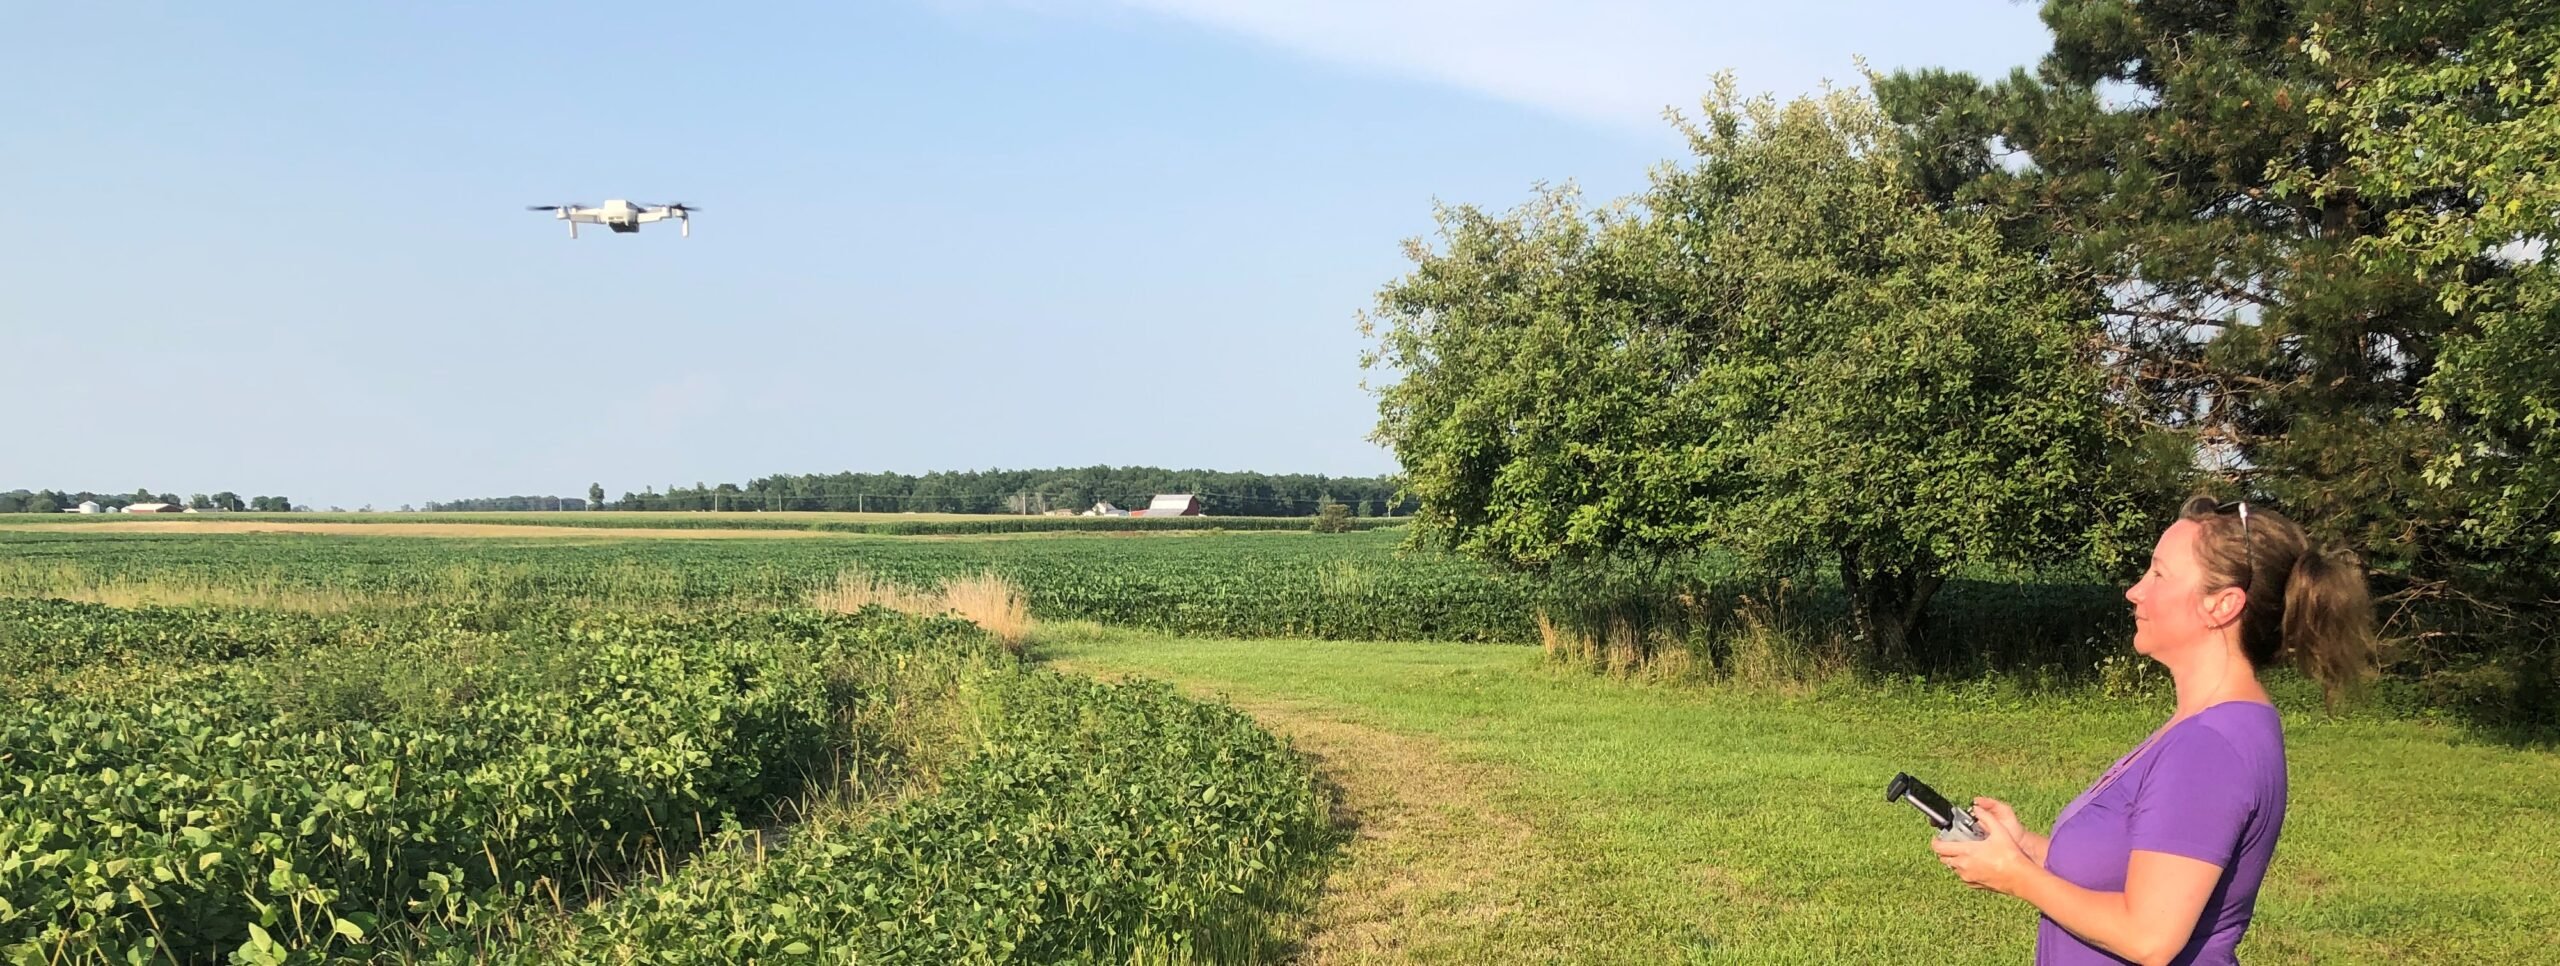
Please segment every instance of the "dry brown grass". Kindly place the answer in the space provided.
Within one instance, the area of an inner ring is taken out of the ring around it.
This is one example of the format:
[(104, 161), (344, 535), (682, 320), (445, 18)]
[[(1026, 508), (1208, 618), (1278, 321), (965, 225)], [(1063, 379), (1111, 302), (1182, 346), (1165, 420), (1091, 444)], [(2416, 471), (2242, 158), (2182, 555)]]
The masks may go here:
[(952, 579), (943, 584), (940, 593), (942, 604), (947, 609), (993, 633), (1018, 654), (1032, 627), (1026, 598), (1019, 586), (1008, 578), (987, 570), (976, 575)]
[(1592, 643), (1588, 637), (1571, 631), (1553, 622), (1542, 610), (1534, 616), (1539, 633), (1543, 652), (1550, 661), (1588, 661), (1592, 653)]
[(1666, 681), (1718, 678), (1780, 693), (1803, 693), (1822, 683), (1851, 673), (1848, 643), (1833, 630), (1808, 625), (1777, 607), (1745, 596), (1736, 602), (1737, 625), (1716, 631), (1726, 649), (1726, 663), (1719, 668), (1698, 659), (1691, 642), (1665, 630), (1646, 636), (1623, 619), (1613, 619), (1600, 635), (1585, 634), (1557, 623), (1542, 613), (1535, 615), (1542, 648), (1551, 661), (1579, 665), (1614, 676)]
[(1619, 676), (1659, 673), (1667, 657), (1676, 653), (1677, 665), (1684, 673), (1688, 666), (1687, 655), (1680, 642), (1649, 638), (1631, 622), (1623, 618), (1612, 618), (1599, 636), (1582, 633), (1557, 623), (1541, 611), (1535, 618), (1544, 652), (1552, 660), (1585, 665), (1597, 671)]
[(839, 572), (834, 583), (815, 592), (810, 603), (817, 609), (840, 613), (855, 613), (873, 604), (904, 613), (932, 615), (942, 613), (938, 595), (928, 591), (918, 590), (880, 578), (860, 568), (847, 568)]
[(350, 591), (291, 586), (270, 577), (253, 577), (217, 584), (165, 578), (139, 578), (104, 574), (71, 563), (40, 564), (24, 561), (0, 560), (0, 595), (54, 598), (118, 607), (202, 605), (338, 613), (392, 602), (381, 596)]
[(811, 605), (823, 610), (851, 614), (873, 604), (909, 614), (930, 615), (953, 614), (976, 624), (998, 637), (1009, 648), (1019, 654), (1032, 628), (1026, 596), (1015, 582), (991, 571), (948, 579), (930, 590), (899, 584), (855, 567), (840, 571), (834, 584), (813, 594)]
[[(1778, 693), (1799, 694), (1809, 692), (1815, 685), (1851, 673), (1847, 642), (1834, 634), (1826, 635), (1793, 619), (1783, 608), (1744, 596), (1737, 609), (1742, 625), (1732, 636), (1729, 673), (1733, 680), (1749, 687)], [(1824, 642), (1811, 650), (1802, 642), (1817, 639)]]
[[(234, 572), (217, 576), (187, 573), (140, 575), (108, 573), (71, 562), (44, 563), (0, 558), (0, 596), (56, 598), (121, 607), (205, 605), (330, 613), (433, 604), (492, 604), (527, 600), (543, 574), (535, 565), (465, 561), (427, 573), (427, 584), (408, 594), (312, 585), (274, 573)], [(628, 610), (668, 611), (684, 607), (682, 576), (672, 570), (635, 563), (618, 563), (600, 570), (578, 599)]]

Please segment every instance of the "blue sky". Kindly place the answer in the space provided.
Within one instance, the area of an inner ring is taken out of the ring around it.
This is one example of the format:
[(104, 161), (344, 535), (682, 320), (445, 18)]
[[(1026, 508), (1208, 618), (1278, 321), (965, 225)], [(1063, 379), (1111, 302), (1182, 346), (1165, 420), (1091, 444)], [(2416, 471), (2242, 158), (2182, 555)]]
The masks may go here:
[[(1406, 266), (1399, 242), (1428, 231), (1434, 200), (1508, 208), (1542, 182), (1577, 182), (1595, 201), (1628, 193), (1682, 148), (1658, 114), (1695, 100), (1725, 68), (1748, 90), (1796, 94), (1869, 64), (2006, 71), (2046, 49), (2033, 7), (2006, 2), (1729, 4), (1643, 0), (874, 0), (839, 4), (16, 4), (0, 21), (0, 404), (16, 418), (0, 440), (0, 487), (284, 493), (310, 505), (382, 506), (482, 495), (626, 490), (790, 472), (1135, 464), (1361, 475), (1393, 471), (1392, 455), (1367, 440), (1376, 404), (1363, 388), (1356, 314)], [(693, 236), (566, 231), (522, 206), (613, 197), (700, 205)]]

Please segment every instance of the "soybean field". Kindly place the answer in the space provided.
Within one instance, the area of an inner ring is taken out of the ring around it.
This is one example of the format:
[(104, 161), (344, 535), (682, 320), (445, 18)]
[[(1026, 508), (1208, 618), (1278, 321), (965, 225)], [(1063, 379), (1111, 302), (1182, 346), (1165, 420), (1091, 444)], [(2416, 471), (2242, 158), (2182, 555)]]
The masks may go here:
[(1481, 564), (1439, 555), (1399, 552), (1400, 530), (1328, 534), (1269, 532), (971, 537), (859, 537), (717, 541), (608, 538), (499, 540), (288, 534), (138, 533), (104, 525), (67, 531), (0, 530), (0, 594), (63, 595), (109, 602), (227, 602), (339, 608), (371, 602), (548, 602), (660, 608), (714, 602), (772, 605), (804, 602), (849, 571), (922, 585), (959, 575), (991, 571), (1019, 585), (1036, 617), (1229, 636), (1532, 642), (1537, 635), (1530, 596), (1517, 582)]

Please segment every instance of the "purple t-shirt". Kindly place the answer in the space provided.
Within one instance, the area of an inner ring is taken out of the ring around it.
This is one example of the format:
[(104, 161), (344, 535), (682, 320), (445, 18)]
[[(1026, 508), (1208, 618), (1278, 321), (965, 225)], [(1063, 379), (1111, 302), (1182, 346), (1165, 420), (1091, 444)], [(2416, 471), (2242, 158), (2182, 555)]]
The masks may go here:
[[(2200, 915), (2195, 932), (2173, 963), (2236, 964), (2236, 949), (2250, 921), (2259, 887), (2275, 850), (2286, 808), (2287, 774), (2279, 717), (2273, 706), (2235, 700), (2211, 706), (2171, 727), (2117, 762), (2112, 780), (2103, 778), (2068, 805), (2057, 819), (2046, 861), (2047, 868), (2065, 880), (2094, 891), (2122, 892), (2132, 850), (2175, 854), (2213, 863), (2224, 870)], [(2036, 964), (2115, 964), (2127, 962), (2069, 933), (2049, 918), (2040, 919)]]

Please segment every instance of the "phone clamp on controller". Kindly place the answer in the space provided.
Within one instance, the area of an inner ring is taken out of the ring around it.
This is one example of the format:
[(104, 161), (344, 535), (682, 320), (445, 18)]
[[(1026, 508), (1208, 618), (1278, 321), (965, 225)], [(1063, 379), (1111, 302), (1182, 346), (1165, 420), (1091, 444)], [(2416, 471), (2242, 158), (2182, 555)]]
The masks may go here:
[(1935, 837), (1940, 840), (1955, 841), (1980, 841), (1988, 837), (1968, 811), (1953, 807), (1947, 800), (1928, 785), (1904, 773), (1897, 773), (1886, 789), (1886, 802), (1906, 801), (1918, 809), (1938, 832)]

